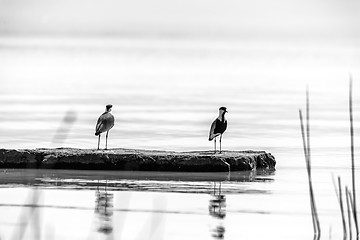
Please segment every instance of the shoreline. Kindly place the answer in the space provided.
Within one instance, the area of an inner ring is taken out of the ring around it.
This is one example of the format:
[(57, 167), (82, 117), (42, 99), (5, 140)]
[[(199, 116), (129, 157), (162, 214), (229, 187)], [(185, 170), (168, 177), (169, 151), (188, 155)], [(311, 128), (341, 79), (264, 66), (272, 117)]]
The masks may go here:
[(164, 151), (133, 149), (126, 149), (120, 148), (104, 150), (69, 148), (39, 148), (35, 149), (0, 149), (0, 168), (19, 168), (42, 169), (63, 169), (86, 170), (113, 170), (136, 171), (159, 171), (182, 172), (219, 172), (238, 171), (246, 171), (260, 169), (264, 169), (275, 170), (276, 160), (271, 154), (264, 151), (224, 151), (220, 154), (216, 154), (212, 151), (196, 151), (186, 152)]

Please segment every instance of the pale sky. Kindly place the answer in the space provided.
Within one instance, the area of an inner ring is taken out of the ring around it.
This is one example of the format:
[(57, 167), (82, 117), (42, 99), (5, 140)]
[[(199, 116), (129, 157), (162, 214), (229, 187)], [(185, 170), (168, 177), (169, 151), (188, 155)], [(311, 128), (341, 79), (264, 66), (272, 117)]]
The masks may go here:
[(179, 1), (163, 0), (133, 0), (129, 1), (107, 0), (60, 0), (0, 0), (0, 34), (61, 34), (68, 34), (73, 35), (80, 34), (103, 35), (107, 34), (124, 35), (131, 34), (135, 35), (202, 36), (248, 37), (301, 38), (332, 38), (351, 39), (360, 37), (360, 0), (276, 0), (272, 1), (264, 0), (229, 0), (225, 1), (213, 0), (183, 0)]

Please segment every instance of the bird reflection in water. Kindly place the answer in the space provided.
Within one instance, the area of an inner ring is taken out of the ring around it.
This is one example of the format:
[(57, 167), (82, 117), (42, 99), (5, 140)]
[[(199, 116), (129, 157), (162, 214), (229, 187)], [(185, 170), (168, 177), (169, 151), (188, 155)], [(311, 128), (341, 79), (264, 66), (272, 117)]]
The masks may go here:
[(214, 184), (214, 188), (212, 193), (211, 194), (211, 198), (209, 202), (209, 215), (219, 220), (218, 224), (216, 225), (214, 229), (212, 229), (212, 236), (216, 239), (224, 239), (225, 229), (225, 228), (222, 221), (225, 217), (226, 215), (226, 197), (225, 195), (221, 193), (221, 182), (219, 182), (219, 185), (217, 190), (216, 183), (215, 181)]
[(99, 225), (97, 229), (97, 231), (101, 233), (108, 234), (112, 233), (113, 229), (112, 223), (113, 207), (113, 193), (108, 193), (107, 190), (106, 186), (102, 191), (98, 185), (96, 193), (96, 198), (95, 213), (97, 216), (99, 220)]

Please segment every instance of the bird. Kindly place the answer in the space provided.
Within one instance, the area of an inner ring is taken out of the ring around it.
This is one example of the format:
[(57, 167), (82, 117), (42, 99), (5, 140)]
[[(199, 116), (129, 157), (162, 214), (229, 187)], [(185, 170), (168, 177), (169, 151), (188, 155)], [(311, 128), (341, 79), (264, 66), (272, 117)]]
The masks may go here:
[(221, 146), (222, 136), (225, 131), (226, 131), (227, 127), (227, 121), (225, 118), (225, 113), (227, 113), (228, 112), (226, 107), (220, 107), (219, 110), (219, 116), (215, 119), (211, 125), (210, 131), (209, 134), (209, 139), (207, 140), (212, 141), (214, 138), (214, 143), (215, 148), (214, 150), (216, 154), (216, 137), (220, 136), (220, 154), (221, 152)]
[(112, 105), (111, 104), (107, 104), (109, 105), (106, 105), (106, 109), (104, 113), (98, 118), (95, 130), (95, 136), (99, 136), (98, 139), (98, 146), (97, 150), (99, 150), (100, 142), (100, 137), (101, 133), (106, 132), (106, 143), (105, 150), (107, 150), (107, 143), (109, 130), (114, 126), (115, 119), (113, 115), (110, 113), (112, 109)]

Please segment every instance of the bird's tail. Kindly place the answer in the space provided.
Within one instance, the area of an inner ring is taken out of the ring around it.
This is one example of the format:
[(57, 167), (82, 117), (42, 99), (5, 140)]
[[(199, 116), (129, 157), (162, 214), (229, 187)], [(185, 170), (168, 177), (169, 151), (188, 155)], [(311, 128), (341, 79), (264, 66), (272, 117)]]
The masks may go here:
[(217, 134), (210, 133), (209, 136), (208, 140), (211, 141), (215, 138), (221, 134), (219, 133), (215, 133)]
[(100, 131), (96, 131), (95, 133), (95, 137), (96, 136), (100, 135), (101, 132)]
[(211, 141), (217, 136), (213, 134), (209, 134), (209, 136), (208, 140)]

